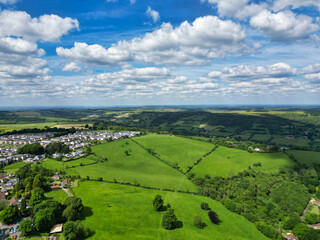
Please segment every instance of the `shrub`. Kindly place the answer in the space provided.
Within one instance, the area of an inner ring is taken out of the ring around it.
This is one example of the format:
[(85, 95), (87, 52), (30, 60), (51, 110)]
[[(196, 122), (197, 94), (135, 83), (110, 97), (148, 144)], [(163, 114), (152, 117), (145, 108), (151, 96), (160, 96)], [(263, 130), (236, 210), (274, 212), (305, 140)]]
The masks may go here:
[(195, 216), (194, 219), (194, 226), (200, 229), (203, 229), (206, 225), (203, 221), (201, 217), (199, 216)]
[(177, 227), (177, 223), (178, 221), (176, 215), (174, 214), (174, 210), (171, 208), (169, 208), (163, 216), (162, 221), (162, 225), (165, 229), (170, 230), (171, 230)]
[(156, 195), (153, 201), (153, 206), (155, 211), (159, 211), (163, 210), (163, 200), (161, 196), (162, 195)]
[(202, 203), (201, 204), (201, 209), (206, 210), (210, 210), (208, 203), (204, 202)]
[(208, 213), (209, 219), (210, 219), (212, 223), (217, 224), (220, 222), (219, 217), (218, 219), (218, 214), (217, 213), (213, 211), (209, 211)]

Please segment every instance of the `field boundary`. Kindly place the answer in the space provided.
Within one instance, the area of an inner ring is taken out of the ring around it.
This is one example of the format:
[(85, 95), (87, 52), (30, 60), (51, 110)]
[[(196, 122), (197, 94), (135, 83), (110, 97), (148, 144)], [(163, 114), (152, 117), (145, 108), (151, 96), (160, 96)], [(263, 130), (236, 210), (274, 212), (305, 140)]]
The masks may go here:
[(200, 163), (203, 159), (204, 158), (213, 153), (219, 146), (220, 145), (215, 145), (213, 149), (212, 149), (208, 152), (206, 153), (201, 157), (197, 160), (196, 160), (192, 166), (188, 166), (188, 168), (186, 172), (185, 172), (186, 174), (190, 172), (193, 168), (195, 166)]
[(152, 155), (151, 149), (148, 149), (136, 141), (132, 139), (130, 140), (132, 141), (142, 148), (146, 151), (151, 155), (162, 162), (174, 169), (176, 170), (184, 175), (187, 174), (181, 169), (179, 169), (172, 166), (171, 164), (157, 156), (156, 153), (153, 153)]

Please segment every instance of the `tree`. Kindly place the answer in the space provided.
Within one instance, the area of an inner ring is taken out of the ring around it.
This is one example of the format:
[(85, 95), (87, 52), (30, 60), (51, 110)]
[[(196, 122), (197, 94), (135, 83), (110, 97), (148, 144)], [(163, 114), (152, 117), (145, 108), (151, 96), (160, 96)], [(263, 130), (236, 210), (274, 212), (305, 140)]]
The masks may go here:
[(5, 208), (4, 209), (4, 210), (0, 212), (0, 221), (3, 223), (8, 225), (9, 224), (13, 223), (17, 220), (18, 220), (19, 215), (19, 211), (17, 207), (18, 206), (9, 206)]
[(32, 223), (32, 221), (28, 219), (23, 221), (22, 221), (19, 226), (19, 231), (22, 233), (21, 236), (27, 236), (31, 234), (33, 230)]
[(26, 200), (25, 198), (21, 200), (20, 212), (20, 216), (23, 217), (25, 217), (29, 215), (29, 212), (27, 208), (26, 209), (27, 203), (26, 205)]
[(29, 202), (30, 206), (34, 206), (42, 202), (45, 198), (43, 189), (39, 188), (37, 188), (33, 190), (32, 193), (31, 197)]
[(84, 207), (80, 198), (72, 197), (68, 197), (70, 198), (67, 198), (64, 204), (66, 207), (66, 208), (63, 212), (62, 216), (64, 217), (69, 221), (74, 221), (79, 219), (80, 217), (81, 211), (82, 211)]
[(90, 236), (90, 229), (84, 226), (79, 222), (81, 221), (71, 222), (73, 221), (69, 221), (65, 223), (63, 229), (63, 234), (66, 240), (82, 240)]
[(90, 146), (88, 145), (86, 148), (86, 152), (87, 154), (91, 154), (92, 152), (92, 150)]
[(155, 211), (159, 211), (163, 210), (163, 203), (164, 203), (162, 198), (161, 195), (156, 195), (153, 201), (153, 206)]
[(163, 216), (162, 221), (162, 225), (165, 229), (170, 230), (171, 230), (177, 227), (177, 223), (178, 221), (176, 215), (174, 214), (174, 210), (171, 208), (167, 209), (167, 210)]
[(285, 222), (283, 226), (284, 229), (292, 230), (298, 223), (301, 223), (301, 220), (298, 214), (296, 213), (290, 213), (288, 220), (286, 221)]
[(293, 234), (296, 236), (297, 236), (302, 239), (304, 239), (305, 234), (307, 234), (310, 229), (308, 226), (303, 223), (298, 223), (300, 224), (297, 224), (293, 230)]
[(213, 211), (209, 211), (208, 213), (209, 219), (210, 219), (212, 223), (217, 224), (218, 224), (220, 220), (219, 221), (218, 214), (217, 213)]
[(50, 230), (56, 222), (54, 214), (52, 209), (48, 208), (44, 208), (46, 209), (42, 209), (35, 214), (34, 219), (34, 228), (38, 231), (42, 231), (44, 232)]
[(199, 216), (195, 216), (194, 219), (194, 226), (195, 226), (200, 229), (203, 229), (206, 225), (203, 221), (201, 217)]
[(305, 218), (305, 222), (309, 224), (314, 224), (319, 223), (320, 219), (318, 214), (310, 213), (310, 212), (306, 214)]
[(8, 206), (8, 201), (4, 199), (0, 200), (0, 210), (1, 212), (4, 208)]
[(201, 209), (206, 210), (210, 210), (208, 203), (204, 202), (202, 203), (201, 204)]

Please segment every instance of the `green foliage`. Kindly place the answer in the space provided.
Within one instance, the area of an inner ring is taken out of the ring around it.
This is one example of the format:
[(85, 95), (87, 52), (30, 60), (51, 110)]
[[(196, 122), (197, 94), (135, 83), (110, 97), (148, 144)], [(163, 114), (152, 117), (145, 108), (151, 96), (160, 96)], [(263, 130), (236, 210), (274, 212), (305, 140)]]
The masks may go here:
[(18, 149), (18, 154), (26, 154), (39, 155), (44, 154), (44, 148), (39, 144), (41, 143), (34, 143), (32, 144), (27, 144), (22, 147)]
[(171, 208), (169, 208), (164, 214), (162, 218), (162, 227), (168, 230), (176, 229), (178, 221), (176, 215), (174, 214), (174, 210)]
[(208, 204), (209, 203), (203, 202), (201, 204), (201, 209), (206, 210), (210, 210), (210, 208)]
[(276, 203), (278, 204), (281, 209), (287, 212), (296, 212), (300, 214), (302, 214), (303, 211), (305, 207), (309, 201), (310, 197), (308, 193), (306, 188), (302, 185), (297, 183), (284, 182), (282, 183), (276, 184), (271, 190), (270, 195), (271, 199)]
[(270, 238), (275, 239), (277, 238), (279, 234), (277, 230), (277, 229), (262, 222), (257, 222), (256, 225), (257, 229), (260, 231), (266, 236)]
[(80, 222), (81, 221), (71, 222), (73, 221), (69, 221), (65, 223), (63, 229), (63, 234), (66, 240), (81, 240), (85, 239), (90, 235), (90, 231), (88, 227), (83, 226)]
[(209, 211), (208, 214), (210, 221), (215, 224), (219, 224), (220, 221), (217, 213), (213, 211)]
[(22, 217), (26, 217), (31, 214), (30, 213), (30, 212), (27, 208), (26, 200), (24, 197), (21, 201), (20, 212), (20, 216)]
[(17, 219), (18, 221), (19, 215), (19, 211), (17, 207), (18, 206), (7, 206), (9, 207), (5, 207), (0, 213), (0, 221), (3, 223), (8, 225), (9, 224), (14, 223)]
[(306, 238), (305, 239), (305, 235), (310, 231), (310, 228), (306, 225), (304, 223), (300, 223), (298, 224), (297, 224), (293, 230), (293, 234), (304, 240), (310, 240)]
[(54, 154), (55, 153), (66, 153), (70, 152), (68, 145), (65, 144), (60, 142), (54, 142), (49, 144), (48, 144), (45, 149), (45, 153), (49, 154), (50, 155)]
[(306, 214), (305, 217), (304, 221), (309, 224), (316, 224), (320, 222), (320, 216), (318, 214), (312, 213), (310, 213), (310, 212)]
[(161, 195), (156, 195), (153, 201), (153, 207), (155, 211), (159, 211), (163, 210), (164, 207), (163, 204), (164, 203), (162, 198)]
[(45, 198), (43, 189), (39, 188), (37, 188), (32, 191), (31, 197), (29, 202), (30, 206), (34, 206), (42, 202)]
[(290, 230), (294, 229), (295, 226), (299, 223), (301, 223), (301, 220), (298, 214), (296, 213), (290, 213), (288, 218), (284, 223), (283, 228), (286, 229)]
[(200, 216), (195, 216), (194, 219), (194, 226), (200, 229), (204, 229), (202, 228), (206, 227), (206, 224), (205, 224)]
[(65, 221), (64, 220), (62, 216), (63, 210), (64, 210), (64, 206), (59, 202), (50, 200), (48, 200), (41, 202), (42, 203), (36, 205), (33, 210), (34, 214), (36, 214), (42, 210), (46, 209), (50, 209), (50, 210), (53, 214), (56, 223), (61, 222)]
[(92, 150), (90, 146), (88, 146), (90, 145), (86, 146), (86, 152), (87, 154), (91, 154), (92, 152)]
[(63, 212), (62, 216), (68, 220), (69, 221), (74, 221), (79, 219), (82, 211), (84, 207), (80, 198), (74, 197), (70, 197), (68, 198), (67, 198), (64, 204), (66, 207), (64, 211)]
[(37, 212), (34, 217), (34, 228), (38, 231), (40, 231), (45, 232), (50, 230), (56, 222), (53, 209), (49, 208), (44, 208), (46, 209), (42, 209)]
[(8, 206), (8, 201), (6, 199), (2, 199), (1, 201), (0, 199), (0, 211), (1, 211)]
[(32, 221), (28, 219), (27, 220), (21, 221), (21, 223), (19, 225), (19, 231), (21, 232), (21, 236), (26, 236), (30, 235), (33, 232)]

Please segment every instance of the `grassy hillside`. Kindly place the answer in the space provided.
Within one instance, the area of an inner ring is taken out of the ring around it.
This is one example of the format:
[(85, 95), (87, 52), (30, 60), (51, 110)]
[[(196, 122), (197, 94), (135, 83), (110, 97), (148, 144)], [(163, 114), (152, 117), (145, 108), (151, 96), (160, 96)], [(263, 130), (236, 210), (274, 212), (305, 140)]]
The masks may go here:
[[(190, 239), (217, 239), (248, 240), (252, 239), (256, 240), (268, 239), (258, 231), (253, 224), (248, 221), (243, 217), (229, 211), (220, 203), (208, 198), (188, 194), (148, 190), (136, 187), (113, 184), (86, 181), (80, 183), (80, 187), (73, 189), (76, 196), (81, 198), (86, 208), (83, 215), (86, 219), (82, 222), (96, 233), (88, 239), (108, 239), (112, 240), (119, 239), (169, 239), (173, 240)], [(170, 203), (176, 214), (178, 219), (183, 222), (183, 227), (171, 231), (161, 228), (161, 219), (164, 212), (154, 212), (152, 205), (152, 200), (156, 194), (161, 194), (164, 200), (165, 204)], [(218, 225), (211, 224), (206, 212), (200, 208), (200, 204), (205, 201), (209, 203), (210, 208), (217, 212), (222, 222)], [(193, 217), (200, 215), (208, 226), (203, 229), (196, 228), (193, 224)]]
[(20, 168), (29, 163), (23, 162), (18, 162), (13, 164), (12, 164), (4, 167), (4, 171), (9, 173), (13, 174)]
[[(70, 174), (78, 174), (85, 179), (88, 175), (92, 179), (97, 179), (101, 177), (105, 180), (113, 181), (115, 179), (119, 182), (123, 181), (133, 183), (138, 183), (143, 186), (147, 186), (159, 188), (164, 188), (178, 190), (183, 190), (196, 191), (196, 187), (181, 173), (157, 159), (131, 140), (123, 140), (111, 142), (93, 146), (92, 149), (96, 159), (101, 159), (103, 155), (108, 160), (92, 165), (68, 169), (64, 169)], [(45, 161), (44, 166), (51, 169), (63, 163), (58, 162), (56, 166), (54, 162)], [(128, 151), (128, 156), (124, 151)]]
[(96, 161), (89, 159), (83, 158), (81, 158), (79, 159), (67, 162), (54, 160), (52, 159), (48, 159), (44, 160), (41, 164), (46, 168), (60, 171), (60, 170), (69, 168), (71, 167), (80, 166), (80, 164), (84, 164), (83, 165), (87, 164), (91, 164), (96, 162)]
[(308, 151), (292, 150), (287, 151), (288, 154), (293, 154), (293, 155), (297, 160), (298, 162), (302, 164), (306, 164), (307, 166), (311, 166), (315, 163), (316, 164), (320, 164), (320, 152)]
[(48, 199), (56, 201), (63, 203), (64, 203), (64, 202), (67, 198), (68, 197), (67, 193), (65, 193), (61, 188), (60, 190), (56, 190), (48, 192), (45, 193), (45, 197)]
[(153, 149), (157, 153), (160, 158), (172, 164), (177, 163), (182, 168), (184, 172), (186, 171), (188, 166), (192, 166), (195, 161), (211, 150), (215, 145), (208, 143), (194, 140), (180, 137), (165, 135), (157, 135), (149, 135), (137, 138), (135, 140), (148, 149)]
[(280, 167), (291, 167), (294, 165), (293, 161), (288, 158), (288, 156), (281, 152), (277, 153), (250, 153), (246, 151), (230, 148), (219, 146), (213, 153), (204, 158), (198, 165), (194, 166), (191, 172), (203, 177), (207, 174), (211, 176), (218, 176), (227, 177), (231, 174), (235, 174), (244, 170), (246, 170), (255, 163), (259, 162), (263, 165), (260, 167), (252, 167), (255, 169), (267, 170), (276, 169)]

